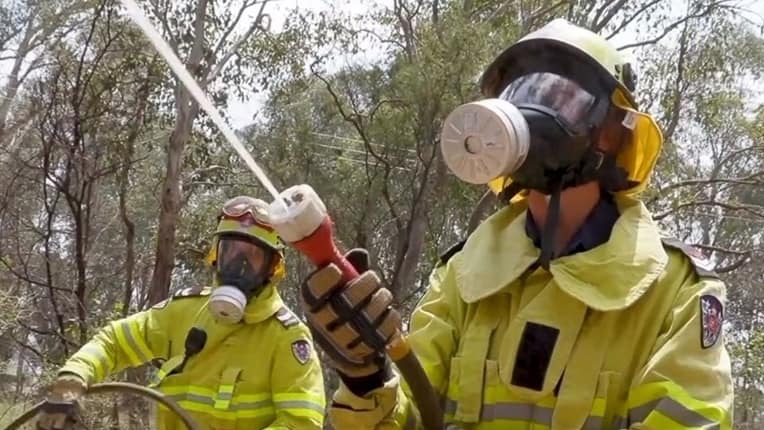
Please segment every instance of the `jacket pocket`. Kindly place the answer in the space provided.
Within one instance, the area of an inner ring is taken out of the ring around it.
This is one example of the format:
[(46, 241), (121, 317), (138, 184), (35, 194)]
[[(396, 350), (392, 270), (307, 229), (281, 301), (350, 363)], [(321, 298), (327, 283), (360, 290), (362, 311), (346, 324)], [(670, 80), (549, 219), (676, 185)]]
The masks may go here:
[(492, 422), (501, 423), (505, 428), (518, 429), (542, 429), (546, 430), (550, 428), (555, 398), (551, 395), (536, 402), (518, 397), (506, 384), (501, 377), (499, 362), (495, 360), (485, 360), (485, 376), (481, 417), (481, 422)]

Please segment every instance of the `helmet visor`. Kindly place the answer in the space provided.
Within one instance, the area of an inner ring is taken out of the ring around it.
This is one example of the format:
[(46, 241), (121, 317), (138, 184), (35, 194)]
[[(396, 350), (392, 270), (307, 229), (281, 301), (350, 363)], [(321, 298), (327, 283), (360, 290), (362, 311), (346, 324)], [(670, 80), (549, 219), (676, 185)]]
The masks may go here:
[(596, 101), (595, 97), (575, 82), (571, 80), (555, 74), (543, 72), (525, 75), (511, 82), (498, 97), (518, 106), (529, 105), (541, 106), (556, 113), (558, 119), (571, 129), (576, 130), (586, 129), (592, 121), (592, 111)]
[(217, 262), (218, 272), (228, 277), (236, 277), (244, 279), (254, 279), (260, 277), (268, 271), (270, 263), (271, 251), (259, 245), (254, 241), (244, 237), (233, 235), (222, 235), (218, 242), (218, 249)]

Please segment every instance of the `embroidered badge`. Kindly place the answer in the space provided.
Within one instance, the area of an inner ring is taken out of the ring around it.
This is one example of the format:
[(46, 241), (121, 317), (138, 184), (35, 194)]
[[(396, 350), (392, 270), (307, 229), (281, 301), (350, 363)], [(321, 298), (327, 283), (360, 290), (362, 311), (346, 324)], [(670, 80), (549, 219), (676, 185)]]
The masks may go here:
[(307, 363), (310, 359), (311, 355), (311, 348), (310, 343), (306, 340), (298, 340), (292, 343), (292, 350), (293, 354), (298, 362), (303, 365)]
[(721, 334), (723, 319), (723, 308), (721, 303), (715, 296), (709, 295), (703, 295), (700, 299), (702, 324), (701, 343), (702, 348), (710, 348), (717, 342)]

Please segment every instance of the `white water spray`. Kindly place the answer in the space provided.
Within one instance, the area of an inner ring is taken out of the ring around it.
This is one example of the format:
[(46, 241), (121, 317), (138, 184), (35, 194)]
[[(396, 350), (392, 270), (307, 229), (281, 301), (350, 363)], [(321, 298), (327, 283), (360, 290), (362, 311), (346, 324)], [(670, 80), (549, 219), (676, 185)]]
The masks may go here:
[(226, 139), (232, 146), (261, 183), (268, 191), (284, 208), (288, 212), (285, 204), (275, 187), (260, 167), (245, 148), (233, 131), (227, 125), (219, 113), (177, 56), (172, 49), (164, 40), (134, 0), (120, 0), (126, 9), (128, 14), (139, 27), (189, 91), (200, 106), (210, 117), (220, 130)]

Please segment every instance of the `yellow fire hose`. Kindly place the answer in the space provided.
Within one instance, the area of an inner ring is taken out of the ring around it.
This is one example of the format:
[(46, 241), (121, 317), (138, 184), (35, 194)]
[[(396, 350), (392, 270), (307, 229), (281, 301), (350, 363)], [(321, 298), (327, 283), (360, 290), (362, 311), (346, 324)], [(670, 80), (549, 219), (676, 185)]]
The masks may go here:
[[(203, 428), (193, 420), (191, 416), (174, 401), (171, 399), (154, 390), (136, 384), (121, 382), (111, 382), (105, 383), (95, 384), (88, 388), (86, 395), (119, 392), (138, 395), (142, 397), (149, 398), (165, 406), (178, 416), (189, 430), (203, 430)], [(5, 430), (15, 430), (27, 423), (40, 412), (45, 402), (40, 402), (12, 422)]]

